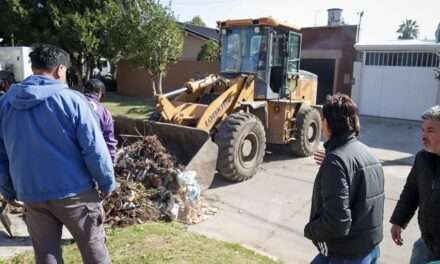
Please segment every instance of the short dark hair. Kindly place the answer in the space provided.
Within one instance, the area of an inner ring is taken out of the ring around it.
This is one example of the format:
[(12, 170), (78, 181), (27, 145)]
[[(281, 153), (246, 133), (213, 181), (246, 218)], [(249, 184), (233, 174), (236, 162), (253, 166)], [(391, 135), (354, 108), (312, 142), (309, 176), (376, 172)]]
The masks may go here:
[(69, 53), (58, 47), (52, 45), (44, 44), (40, 44), (42, 45), (35, 46), (33, 50), (29, 55), (31, 62), (32, 68), (37, 69), (50, 70), (60, 65), (63, 65), (70, 68), (70, 58)]
[(84, 93), (100, 93), (100, 91), (103, 95), (105, 92), (105, 84), (101, 81), (98, 79), (91, 79), (87, 81), (84, 89)]
[(353, 133), (358, 137), (360, 130), (360, 124), (357, 105), (355, 103), (348, 95), (338, 93), (334, 95), (328, 95), (325, 103), (323, 106), (323, 117), (325, 118), (333, 136), (338, 136), (343, 135), (349, 133)]

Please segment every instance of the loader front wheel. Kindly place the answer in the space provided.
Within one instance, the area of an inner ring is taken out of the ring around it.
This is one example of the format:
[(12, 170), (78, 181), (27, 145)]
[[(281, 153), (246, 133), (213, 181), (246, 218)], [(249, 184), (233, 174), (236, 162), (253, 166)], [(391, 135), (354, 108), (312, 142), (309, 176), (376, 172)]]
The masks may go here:
[(228, 180), (236, 182), (243, 181), (252, 178), (255, 174), (260, 164), (262, 163), (265, 152), (266, 144), (265, 130), (261, 122), (255, 115), (249, 113), (239, 112), (230, 115), (221, 125), (215, 137), (215, 140), (219, 147), (219, 154), (217, 162), (217, 168), (220, 174)]
[(289, 143), (288, 146), (292, 154), (304, 157), (306, 157), (314, 154), (318, 149), (321, 136), (321, 119), (320, 115), (318, 111), (309, 106), (303, 106), (299, 113), (297, 114), (295, 126), (296, 126), (294, 134), (295, 140)]

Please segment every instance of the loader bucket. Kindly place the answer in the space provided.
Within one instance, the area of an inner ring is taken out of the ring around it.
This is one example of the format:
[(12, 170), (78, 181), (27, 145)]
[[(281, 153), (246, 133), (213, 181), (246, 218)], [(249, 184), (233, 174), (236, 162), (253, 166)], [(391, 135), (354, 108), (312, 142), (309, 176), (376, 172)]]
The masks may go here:
[(179, 164), (185, 165), (185, 170), (194, 170), (197, 174), (196, 178), (203, 191), (209, 188), (214, 178), (216, 171), (216, 166), (218, 155), (218, 147), (212, 140), (210, 136), (206, 131), (190, 127), (166, 123), (150, 121), (146, 121), (146, 133), (152, 135), (157, 135), (169, 152), (175, 156)]

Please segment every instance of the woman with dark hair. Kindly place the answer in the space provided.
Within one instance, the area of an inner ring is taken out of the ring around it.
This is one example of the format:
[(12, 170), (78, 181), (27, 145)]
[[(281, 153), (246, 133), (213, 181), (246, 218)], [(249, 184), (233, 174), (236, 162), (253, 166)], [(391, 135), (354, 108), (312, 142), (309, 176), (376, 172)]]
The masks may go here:
[(320, 251), (311, 264), (330, 263), (334, 264), (343, 263), (349, 263), (372, 264), (377, 263), (379, 256), (379, 245), (383, 237), (384, 182), (383, 170), (379, 161), (370, 152), (367, 146), (357, 140), (360, 130), (360, 125), (357, 106), (349, 96), (341, 94), (328, 96), (323, 108), (323, 117), (322, 121), (323, 134), (327, 140), (324, 145), (325, 151), (322, 162), (314, 183), (310, 221), (305, 227), (304, 235), (313, 242)]

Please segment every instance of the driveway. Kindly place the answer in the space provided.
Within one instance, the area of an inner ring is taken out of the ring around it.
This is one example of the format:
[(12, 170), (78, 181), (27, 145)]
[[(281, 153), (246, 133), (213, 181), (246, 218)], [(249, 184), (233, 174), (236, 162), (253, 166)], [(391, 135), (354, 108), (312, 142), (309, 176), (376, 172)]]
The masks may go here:
[[(262, 167), (254, 178), (246, 182), (231, 184), (217, 178), (213, 189), (206, 191), (205, 196), (213, 206), (218, 207), (219, 211), (217, 215), (198, 225), (190, 227), (190, 230), (215, 238), (247, 245), (282, 260), (286, 263), (308, 263), (317, 252), (312, 243), (303, 237), (303, 228), (309, 217), (310, 203), (314, 178), (318, 168), (312, 158), (293, 158), (283, 154), (268, 153)], [(385, 239), (381, 245), (381, 263), (408, 263), (413, 242), (419, 237), (417, 222), (414, 218), (404, 232), (404, 245), (400, 247), (395, 246), (389, 235), (390, 225), (388, 221), (398, 199), (410, 169), (415, 153), (421, 148), (420, 141), (420, 123), (405, 121), (362, 117), (362, 125), (361, 140), (370, 146), (375, 154), (383, 162), (385, 174), (385, 188), (386, 194), (384, 228)]]

